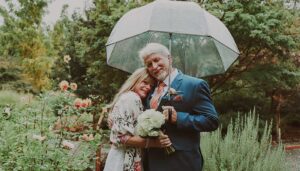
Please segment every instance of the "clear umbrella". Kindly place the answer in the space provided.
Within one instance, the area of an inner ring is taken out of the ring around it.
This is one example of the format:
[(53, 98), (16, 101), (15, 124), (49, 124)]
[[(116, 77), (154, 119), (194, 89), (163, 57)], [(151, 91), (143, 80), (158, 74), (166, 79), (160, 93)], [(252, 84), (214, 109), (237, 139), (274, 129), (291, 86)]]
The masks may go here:
[(144, 66), (137, 53), (148, 43), (153, 42), (161, 43), (170, 49), (173, 60), (173, 65), (184, 73), (192, 76), (201, 77), (224, 73), (237, 58), (240, 53), (229, 31), (220, 20), (203, 9), (197, 4), (193, 2), (189, 2), (162, 0), (158, 0), (143, 6), (132, 10), (125, 14), (117, 23), (112, 31), (107, 43), (107, 62), (110, 66), (132, 73), (136, 68)]

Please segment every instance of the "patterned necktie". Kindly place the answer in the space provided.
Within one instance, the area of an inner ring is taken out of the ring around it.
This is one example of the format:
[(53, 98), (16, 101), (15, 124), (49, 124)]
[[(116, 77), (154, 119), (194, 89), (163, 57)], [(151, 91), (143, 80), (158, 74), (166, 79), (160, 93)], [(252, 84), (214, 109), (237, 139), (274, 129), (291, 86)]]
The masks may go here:
[(164, 82), (160, 82), (156, 90), (156, 93), (155, 94), (152, 98), (150, 102), (150, 108), (153, 109), (157, 109), (159, 100), (162, 95), (163, 91), (163, 90), (166, 85)]

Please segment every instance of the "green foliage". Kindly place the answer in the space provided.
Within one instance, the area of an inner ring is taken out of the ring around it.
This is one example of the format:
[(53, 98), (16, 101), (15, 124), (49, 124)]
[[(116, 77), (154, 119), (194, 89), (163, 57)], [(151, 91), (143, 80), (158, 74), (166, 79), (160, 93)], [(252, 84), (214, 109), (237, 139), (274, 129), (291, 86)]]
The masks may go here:
[[(106, 61), (105, 44), (109, 35), (119, 18), (129, 10), (152, 0), (143, 1), (140, 5), (136, 1), (94, 0), (94, 7), (86, 10), (86, 19), (75, 12), (70, 20), (66, 14), (67, 5), (62, 11), (60, 20), (55, 24), (53, 29), (43, 30), (41, 23), (41, 19), (48, 4), (47, 0), (19, 0), (20, 8), (15, 7), (11, 1), (7, 0), (9, 9), (0, 8), (0, 14), (4, 19), (4, 25), (0, 26), (0, 82), (2, 89), (10, 88), (18, 91), (35, 92), (48, 89), (62, 80), (77, 83), (79, 88), (76, 93), (83, 97), (87, 97), (90, 93), (96, 95), (98, 105), (104, 101), (110, 101), (117, 90), (124, 81), (128, 74), (107, 66)], [(200, 0), (199, 3), (206, 9), (217, 16), (229, 29), (236, 41), (241, 53), (239, 58), (226, 74), (208, 78), (212, 89), (212, 93), (218, 110), (224, 121), (236, 115), (236, 111), (247, 112), (255, 106), (258, 113), (265, 113), (261, 117), (265, 119), (272, 119), (272, 110), (271, 99), (273, 90), (292, 91), (293, 97), (284, 94), (287, 100), (282, 109), (284, 125), (300, 122), (298, 118), (292, 116), (299, 113), (299, 90), (297, 86), (299, 82), (299, 38), (300, 29), (299, 10), (285, 8), (283, 1), (268, 1), (254, 0), (250, 1), (240, 0), (223, 1), (215, 0)], [(71, 105), (74, 98), (65, 99), (65, 95), (61, 94), (58, 96), (54, 96), (48, 99), (49, 106), (56, 115), (67, 105)], [(65, 55), (70, 55), (71, 59), (68, 65), (62, 60)], [(292, 55), (295, 50), (297, 55)], [(3, 63), (3, 59), (9, 63)]]
[[(15, 105), (12, 111), (10, 118), (5, 118), (0, 112), (0, 169), (5, 170), (85, 170), (87, 169), (94, 170), (95, 164), (95, 156), (98, 145), (107, 139), (107, 133), (102, 131), (101, 135), (92, 130), (88, 130), (78, 133), (80, 140), (83, 133), (94, 134), (94, 140), (90, 141), (69, 141), (76, 146), (71, 150), (67, 149), (62, 146), (62, 141), (68, 139), (67, 131), (58, 132), (53, 128), (58, 119), (53, 113), (52, 106), (48, 104), (54, 96), (54, 94), (48, 93), (36, 97), (36, 101), (31, 101), (22, 106), (18, 105)], [(91, 113), (87, 112), (77, 121), (84, 122), (91, 124)], [(14, 101), (20, 100), (20, 95), (15, 94)], [(45, 140), (40, 140), (35, 137), (45, 137)], [(0, 105), (0, 111), (4, 110)]]
[(14, 90), (20, 92), (33, 92), (32, 90), (32, 86), (27, 81), (22, 78), (22, 70), (21, 68), (15, 60), (8, 59), (4, 57), (0, 57), (0, 89), (5, 90)]
[(42, 29), (41, 24), (42, 17), (45, 11), (44, 11), (47, 6), (47, 1), (43, 0), (36, 0), (32, 1), (26, 0), (19, 0), (20, 7), (16, 9), (11, 0), (7, 2), (10, 9), (6, 9), (2, 7), (0, 9), (0, 14), (4, 19), (4, 25), (0, 26), (0, 55), (9, 58), (17, 58), (21, 66), (23, 78), (31, 82), (32, 85), (36, 92), (43, 90), (51, 88), (51, 82), (49, 79), (49, 75), (51, 72), (51, 67), (53, 62), (53, 58), (47, 55), (51, 54), (51, 49), (47, 47), (47, 39)]
[(26, 105), (29, 101), (33, 101), (35, 99), (33, 99), (31, 94), (21, 94), (11, 90), (3, 90), (1, 91), (0, 92), (0, 107), (10, 106), (11, 107), (17, 106), (21, 107)]
[[(287, 120), (284, 120), (285, 123), (289, 123), (288, 118), (292, 121), (300, 122), (299, 118), (292, 119), (295, 114), (300, 111), (296, 104), (295, 106), (296, 101), (299, 101), (299, 96), (294, 96), (293, 98), (289, 97), (294, 94), (298, 94), (299, 90), (297, 87), (300, 82), (300, 78), (297, 73), (300, 71), (292, 62), (288, 61), (284, 62), (270, 64), (260, 64), (250, 69), (246, 72), (241, 73), (239, 77), (235, 79), (228, 80), (226, 84), (224, 84), (222, 88), (217, 91), (214, 97), (215, 103), (225, 122), (228, 123), (228, 118), (232, 117), (231, 113), (235, 113), (235, 111), (245, 112), (250, 110), (254, 106), (259, 113), (265, 113), (261, 117), (265, 119), (272, 119), (274, 115), (273, 114), (272, 98), (274, 90), (280, 90), (286, 98), (283, 109), (281, 110), (282, 114)], [(288, 125), (283, 123), (283, 127)]]
[(271, 125), (267, 123), (264, 124), (263, 131), (259, 134), (260, 127), (258, 118), (254, 112), (253, 111), (241, 118), (239, 117), (235, 118), (228, 126), (226, 135), (223, 138), (220, 129), (212, 133), (207, 133), (202, 136), (201, 141), (201, 147), (204, 158), (205, 159), (204, 170), (212, 170), (216, 171), (221, 170), (235, 171), (250, 170), (273, 171), (281, 171), (289, 169), (285, 161), (285, 154), (282, 146), (274, 147), (271, 146)]
[[(300, 73), (298, 60), (293, 53), (299, 54), (300, 41), (299, 32), (300, 34), (299, 19), (299, 10), (288, 9), (283, 0), (275, 1), (267, 1), (255, 0), (251, 1), (237, 0), (228, 1), (206, 0), (201, 2), (201, 5), (210, 12), (215, 15), (227, 26), (234, 38), (240, 51), (240, 55), (238, 59), (226, 74), (208, 78), (212, 89), (212, 93), (218, 110), (222, 113), (225, 120), (229, 118), (237, 111), (245, 112), (255, 106), (259, 113), (264, 113), (263, 117), (269, 119), (273, 117), (274, 113), (273, 109), (275, 108), (272, 98), (275, 92), (280, 92), (287, 100), (290, 93), (295, 93), (299, 92), (298, 86), (300, 82), (299, 72)], [(283, 116), (294, 115), (294, 112), (288, 114), (285, 109)], [(293, 102), (289, 100), (285, 103), (292, 104)]]
[(225, 24), (229, 29), (233, 35), (237, 43), (242, 51), (249, 49), (260, 49), (265, 48), (269, 49), (273, 51), (277, 50), (281, 51), (285, 48), (295, 48), (297, 45), (294, 36), (289, 35), (288, 28), (293, 24), (293, 20), (294, 16), (284, 5), (284, 1), (267, 1), (255, 0), (249, 1), (239, 0), (227, 1), (220, 4), (220, 1), (209, 0), (205, 2), (205, 7), (214, 14), (218, 16)]
[(7, 91), (0, 91), (0, 106), (9, 105), (15, 105), (20, 103), (21, 95), (13, 91), (5, 90)]
[(68, 91), (64, 92), (56, 91), (58, 92), (48, 91), (50, 92), (46, 92), (43, 94), (44, 98), (47, 98), (47, 102), (49, 106), (52, 110), (55, 115), (57, 116), (61, 115), (66, 112), (68, 113), (72, 113), (74, 111), (68, 111), (72, 109), (70, 108), (66, 108), (66, 106), (72, 106), (73, 108), (73, 104), (75, 99), (74, 95), (73, 95), (69, 92)]
[[(57, 22), (51, 35), (60, 35), (59, 38), (53, 37), (55, 44), (55, 50), (60, 48), (63, 50), (59, 52), (60, 56), (70, 55), (72, 59), (70, 62), (71, 80), (79, 84), (79, 93), (84, 96), (91, 94), (99, 95), (105, 100), (110, 101), (117, 90), (126, 78), (127, 74), (116, 69), (107, 66), (106, 62), (105, 45), (108, 37), (113, 27), (117, 21), (125, 12), (134, 7), (136, 7), (136, 3), (131, 2), (115, 1), (99, 0), (94, 0), (94, 7), (86, 11), (86, 19), (84, 19), (76, 13), (73, 16), (72, 21), (62, 14), (61, 20)], [(56, 79), (59, 75), (63, 79), (68, 80), (66, 72), (63, 70), (59, 70), (52, 76)], [(58, 60), (56, 64), (58, 66), (62, 66), (64, 65), (62, 60)]]

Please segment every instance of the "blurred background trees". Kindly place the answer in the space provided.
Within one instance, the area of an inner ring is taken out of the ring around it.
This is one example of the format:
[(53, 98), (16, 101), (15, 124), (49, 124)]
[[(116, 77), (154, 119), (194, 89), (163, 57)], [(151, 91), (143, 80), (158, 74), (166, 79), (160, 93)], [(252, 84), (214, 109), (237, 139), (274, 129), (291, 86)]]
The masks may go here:
[(16, 68), (16, 73), (18, 66), (21, 72), (14, 75), (15, 79), (19, 77), (32, 86), (32, 90), (36, 92), (51, 88), (51, 79), (49, 76), (52, 70), (53, 63), (55, 58), (53, 56), (51, 47), (50, 49), (48, 38), (45, 32), (43, 32), (41, 24), (44, 13), (47, 6), (47, 1), (45, 0), (30, 1), (26, 0), (19, 0), (20, 7), (18, 7), (11, 1), (7, 1), (8, 9), (6, 9), (1, 6), (0, 11), (1, 16), (4, 18), (4, 24), (0, 28), (0, 55), (2, 60), (15, 61), (7, 68)]
[[(14, 89), (19, 91), (37, 93), (50, 89), (60, 81), (65, 80), (76, 82), (79, 86), (78, 92), (82, 96), (93, 94), (100, 97), (104, 102), (109, 102), (128, 75), (128, 74), (106, 65), (105, 43), (113, 27), (121, 16), (129, 10), (150, 2), (145, 0), (131, 1), (109, 0), (93, 0), (93, 7), (85, 10), (85, 17), (75, 12), (70, 19), (66, 16), (67, 5), (63, 8), (60, 18), (53, 27), (43, 27), (41, 21), (49, 2), (45, 0), (19, 0), (20, 8), (15, 7), (12, 2), (8, 0), (9, 8), (0, 7), (0, 14), (4, 19), (4, 24), (0, 26), (0, 84), (3, 89)], [(199, 5), (218, 17), (230, 30), (241, 52), (240, 57), (226, 74), (205, 78), (210, 84), (213, 98), (224, 124), (228, 123), (231, 117), (235, 117), (237, 112), (245, 113), (254, 108), (260, 115), (262, 119), (267, 120), (274, 119), (278, 131), (281, 124), (283, 135), (290, 127), (300, 125), (300, 108), (298, 104), (300, 96), (300, 37), (299, 0), (287, 1), (278, 0), (274, 1), (256, 0), (247, 1), (243, 0), (198, 0)], [(63, 58), (66, 54), (72, 58), (67, 66), (64, 62)]]

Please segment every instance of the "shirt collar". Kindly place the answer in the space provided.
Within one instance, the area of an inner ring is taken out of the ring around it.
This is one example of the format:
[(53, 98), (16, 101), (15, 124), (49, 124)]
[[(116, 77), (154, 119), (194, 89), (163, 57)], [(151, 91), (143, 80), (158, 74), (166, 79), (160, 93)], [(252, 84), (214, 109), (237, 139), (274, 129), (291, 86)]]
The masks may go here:
[(170, 85), (174, 80), (175, 78), (178, 74), (178, 70), (175, 68), (171, 73), (171, 74), (167, 76), (165, 80), (163, 81), (166, 85), (167, 87), (169, 84), (169, 76), (170, 78)]

